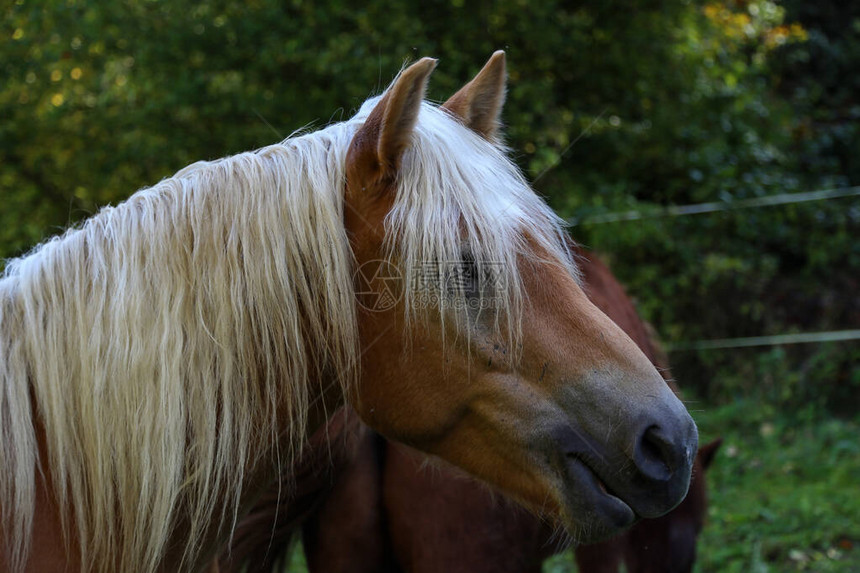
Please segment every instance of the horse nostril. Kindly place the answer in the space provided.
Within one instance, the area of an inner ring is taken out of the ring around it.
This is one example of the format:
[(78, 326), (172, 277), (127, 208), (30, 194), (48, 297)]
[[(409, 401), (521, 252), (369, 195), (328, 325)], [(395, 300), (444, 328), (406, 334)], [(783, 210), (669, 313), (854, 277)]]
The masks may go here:
[(631, 464), (630, 471), (630, 478), (633, 483), (634, 494), (631, 499), (634, 510), (640, 517), (653, 518), (660, 516), (683, 500), (689, 486), (692, 467), (693, 455), (696, 450), (698, 440), (696, 428), (691, 418), (671, 412), (663, 412), (662, 415), (651, 415), (634, 426), (638, 429), (630, 443), (633, 448), (627, 450)]
[(650, 425), (642, 434), (635, 448), (633, 460), (640, 472), (650, 479), (661, 481), (669, 480), (678, 466), (678, 449), (659, 425)]

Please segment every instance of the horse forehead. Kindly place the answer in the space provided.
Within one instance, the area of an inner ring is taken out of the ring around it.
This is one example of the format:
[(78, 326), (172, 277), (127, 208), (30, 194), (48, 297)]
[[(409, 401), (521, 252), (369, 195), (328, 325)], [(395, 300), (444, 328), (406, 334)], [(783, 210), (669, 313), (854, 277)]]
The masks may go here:
[[(456, 216), (460, 223), (466, 221), (465, 228), (486, 230), (488, 226), (520, 229), (522, 223), (536, 217), (548, 223), (550, 218), (537, 204), (537, 199), (503, 149), (473, 131), (445, 109), (426, 101), (422, 105), (413, 136), (413, 144), (404, 153), (400, 176), (394, 184), (395, 198), (390, 205), (394, 219), (404, 216), (403, 210), (417, 213), (431, 210), (443, 217)], [(383, 96), (376, 96), (365, 101), (350, 121), (361, 127)], [(355, 173), (353, 182), (372, 179), (372, 174)]]
[[(464, 138), (479, 137), (448, 111), (432, 103), (424, 101), (421, 106), (416, 125), (416, 131), (422, 132), (444, 131), (446, 136), (452, 135), (452, 129), (455, 136)], [(382, 98), (382, 96), (375, 96), (366, 100), (348, 122), (363, 125)]]

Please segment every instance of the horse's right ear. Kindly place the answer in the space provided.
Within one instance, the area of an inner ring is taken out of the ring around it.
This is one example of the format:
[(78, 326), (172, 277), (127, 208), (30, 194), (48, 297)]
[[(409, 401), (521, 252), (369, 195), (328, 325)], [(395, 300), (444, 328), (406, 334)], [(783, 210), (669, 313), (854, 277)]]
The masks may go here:
[(506, 60), (504, 50), (495, 52), (474, 79), (468, 83), (441, 106), (458, 117), (470, 128), (489, 140), (495, 140), (499, 131), (501, 110), (504, 103), (506, 90)]
[(430, 58), (423, 58), (401, 72), (370, 113), (364, 124), (354, 136), (351, 151), (354, 160), (369, 162), (365, 167), (371, 167), (379, 176), (392, 176), (398, 169), (403, 152), (409, 145), (425, 93), (428, 78), (437, 65), (437, 60)]
[(716, 454), (723, 441), (723, 437), (719, 437), (711, 442), (699, 448), (698, 454), (697, 454), (704, 470), (709, 468)]

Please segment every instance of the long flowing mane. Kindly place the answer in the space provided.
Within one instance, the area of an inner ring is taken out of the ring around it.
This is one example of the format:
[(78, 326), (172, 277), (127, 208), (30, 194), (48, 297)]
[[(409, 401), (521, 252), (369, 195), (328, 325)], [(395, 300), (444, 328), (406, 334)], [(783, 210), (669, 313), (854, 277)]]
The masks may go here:
[[(74, 525), (80, 537), (83, 564), (98, 556), (112, 556), (116, 561), (96, 564), (95, 569), (154, 571), (177, 522), (186, 524), (191, 533), (188, 547), (193, 548), (210, 524), (234, 520), (245, 467), (256, 464), (255, 455), (281, 455), (287, 465), (302, 439), (308, 407), (308, 373), (323, 363), (338, 372), (343, 383), (349, 383), (356, 345), (350, 254), (342, 223), (343, 157), (353, 129), (336, 125), (328, 130), (215, 162), (194, 164), (116, 207), (104, 209), (84, 225), (38, 247), (30, 256), (10, 262), (0, 285), (0, 331), (2, 335), (0, 413), (2, 417), (0, 467), (4, 468), (0, 499), (5, 523), (15, 523), (17, 559), (21, 559), (33, 515), (35, 468), (50, 469), (60, 504), (74, 507)], [(33, 409), (46, 436), (47, 459), (36, 460)], [(289, 417), (289, 436), (276, 436), (276, 415)]]
[[(81, 226), (39, 246), (28, 256), (8, 262), (0, 284), (0, 515), (13, 571), (27, 560), (38, 473), (49, 476), (60, 508), (72, 508), (64, 516), (64, 531), (74, 530), (85, 569), (157, 571), (177, 529), (186, 528), (181, 569), (194, 563), (199, 542), (212, 530), (229, 531), (238, 517), (246, 469), (265, 462), (288, 468), (302, 447), (314, 381), (338, 382), (345, 394), (355, 378), (359, 344), (352, 275), (354, 264), (343, 222), (344, 164), (350, 140), (376, 101), (370, 99), (353, 119), (252, 152), (190, 166), (117, 206), (106, 208)], [(495, 265), (507, 279), (496, 306), (514, 332), (522, 304), (516, 257), (526, 251), (523, 234), (545, 254), (573, 271), (557, 218), (529, 188), (503, 150), (470, 131), (442, 109), (424, 103), (412, 147), (405, 153), (396, 202), (388, 220), (392, 258), (405, 269), (407, 297), (418, 289), (412, 270), (429, 261), (460, 261), (465, 249), (476, 266)], [(40, 456), (37, 435), (45, 443)]]

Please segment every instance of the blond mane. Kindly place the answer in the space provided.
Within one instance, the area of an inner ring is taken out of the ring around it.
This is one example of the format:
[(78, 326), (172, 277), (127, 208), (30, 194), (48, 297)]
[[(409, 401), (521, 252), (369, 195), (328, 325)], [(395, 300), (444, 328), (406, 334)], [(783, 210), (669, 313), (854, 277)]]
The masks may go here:
[[(236, 521), (247, 468), (264, 463), (289, 467), (302, 447), (314, 383), (338, 382), (344, 395), (355, 380), (359, 345), (352, 275), (354, 264), (343, 222), (344, 169), (348, 144), (376, 101), (370, 99), (353, 119), (252, 152), (188, 167), (116, 207), (107, 207), (81, 226), (39, 246), (26, 257), (10, 261), (0, 281), (0, 514), (12, 570), (21, 569), (29, 552), (38, 472), (49, 474), (64, 515), (64, 531), (74, 530), (85, 569), (153, 572), (161, 567), (176, 528), (187, 528), (180, 569), (192, 567), (202, 540), (211, 530), (231, 530)], [(388, 218), (392, 259), (405, 269), (407, 298), (417, 291), (410, 270), (427, 261), (459, 261), (466, 249), (477, 265), (497, 265), (508, 278), (497, 307), (513, 332), (523, 305), (516, 256), (526, 251), (523, 234), (572, 271), (558, 219), (530, 189), (503, 150), (477, 136), (440, 108), (424, 103), (412, 148), (405, 153), (395, 206)], [(37, 427), (45, 439), (43, 460), (38, 456)]]

